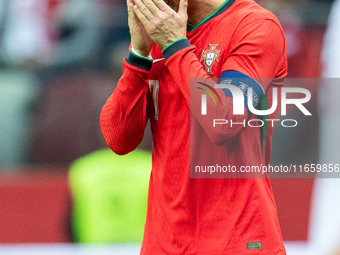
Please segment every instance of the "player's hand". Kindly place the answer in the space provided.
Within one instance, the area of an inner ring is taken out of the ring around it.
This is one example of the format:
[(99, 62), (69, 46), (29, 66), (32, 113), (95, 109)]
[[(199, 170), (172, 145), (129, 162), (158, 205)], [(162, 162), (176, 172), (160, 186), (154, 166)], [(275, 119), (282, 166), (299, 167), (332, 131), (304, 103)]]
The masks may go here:
[(149, 54), (151, 50), (153, 42), (148, 33), (140, 21), (137, 17), (133, 9), (135, 4), (134, 4), (133, 0), (127, 0), (128, 14), (128, 21), (131, 38), (132, 45), (135, 50), (140, 54), (143, 56), (147, 57)]
[(162, 0), (134, 0), (135, 4), (134, 7), (134, 11), (137, 16), (154, 42), (164, 49), (167, 46), (173, 42), (181, 38), (186, 36), (186, 29), (188, 16), (187, 15), (187, 10), (188, 0), (180, 0), (178, 12), (177, 13), (171, 8)]

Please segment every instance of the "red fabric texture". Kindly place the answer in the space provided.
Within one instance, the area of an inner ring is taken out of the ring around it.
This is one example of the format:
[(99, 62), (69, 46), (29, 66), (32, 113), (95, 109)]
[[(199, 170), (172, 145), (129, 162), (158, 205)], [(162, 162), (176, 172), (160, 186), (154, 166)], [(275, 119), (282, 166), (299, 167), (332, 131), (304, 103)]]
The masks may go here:
[[(199, 107), (192, 107), (193, 93), (202, 93), (190, 87), (190, 78), (204, 78), (219, 77), (223, 71), (230, 70), (241, 72), (258, 81), (267, 93), (270, 107), (273, 87), (282, 85), (282, 81), (274, 81), (285, 77), (287, 68), (285, 40), (281, 27), (274, 15), (263, 9), (251, 0), (237, 0), (229, 9), (192, 31), (187, 33), (187, 37), (192, 46), (179, 50), (166, 61), (162, 60), (161, 48), (156, 45), (152, 48), (153, 65), (150, 72), (131, 66), (124, 60), (124, 73), (118, 84), (117, 88), (104, 107), (101, 116), (101, 128), (109, 146), (118, 154), (125, 154), (136, 148), (142, 138), (147, 120), (150, 119), (153, 136), (153, 167), (150, 179), (146, 225), (141, 254), (150, 255), (156, 254), (179, 255), (274, 254), (285, 254), (273, 196), (269, 179), (194, 179), (190, 178), (190, 140), (205, 151), (220, 145), (217, 152), (230, 165), (251, 165), (266, 164), (270, 162), (271, 140), (274, 129), (269, 124), (262, 155), (260, 133), (258, 129), (242, 128), (238, 127), (231, 130), (213, 130), (207, 123), (212, 120), (200, 118), (196, 121), (190, 122), (190, 108), (196, 117)], [(208, 75), (200, 59), (203, 50), (209, 50), (209, 44), (219, 44), (216, 50), (221, 50), (219, 59), (212, 68), (213, 75)], [(147, 82), (153, 80), (159, 82), (158, 102), (159, 106), (159, 120), (154, 120), (155, 108)], [(222, 109), (226, 119), (236, 118), (232, 113), (232, 99), (224, 95), (223, 90), (217, 90), (227, 108)], [(262, 250), (247, 250), (247, 242), (262, 242)], [(201, 161), (210, 161), (202, 151)], [(278, 111), (269, 117), (276, 118)], [(189, 137), (198, 133), (199, 137)], [(213, 107), (208, 103), (208, 110)]]

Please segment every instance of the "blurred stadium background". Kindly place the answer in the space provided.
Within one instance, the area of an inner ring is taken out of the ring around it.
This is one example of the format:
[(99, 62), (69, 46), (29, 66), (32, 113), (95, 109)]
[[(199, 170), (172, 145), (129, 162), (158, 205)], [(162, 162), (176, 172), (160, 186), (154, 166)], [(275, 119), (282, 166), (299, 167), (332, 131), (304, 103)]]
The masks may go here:
[[(142, 233), (145, 205), (147, 182), (151, 162), (149, 153), (141, 151), (123, 160), (116, 157), (106, 149), (99, 130), (99, 116), (101, 108), (114, 89), (121, 72), (121, 59), (128, 55), (129, 37), (125, 0), (0, 0), (0, 254), (138, 254)], [(319, 78), (322, 70), (321, 55), (328, 18), (333, 1), (299, 0), (258, 0), (260, 4), (275, 13), (283, 25), (288, 43), (289, 78)], [(278, 214), (288, 254), (308, 254), (311, 207), (315, 179), (272, 179), (278, 210)], [(293, 131), (288, 131), (278, 128), (275, 135), (276, 145), (273, 149), (272, 163), (319, 163), (319, 132), (318, 117), (306, 120)], [(308, 107), (317, 115), (317, 82), (312, 82), (307, 86), (314, 96)], [(147, 130), (140, 148), (147, 151), (151, 149), (151, 134)], [(137, 169), (145, 173), (133, 179)]]

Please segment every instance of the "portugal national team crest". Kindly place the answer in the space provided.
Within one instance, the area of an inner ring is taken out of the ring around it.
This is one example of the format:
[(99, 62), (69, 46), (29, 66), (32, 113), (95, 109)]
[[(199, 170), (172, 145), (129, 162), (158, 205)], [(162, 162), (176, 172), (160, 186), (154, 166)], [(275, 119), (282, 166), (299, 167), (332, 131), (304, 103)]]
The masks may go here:
[(219, 62), (219, 60), (220, 50), (215, 49), (217, 48), (219, 44), (209, 44), (210, 48), (211, 49), (204, 51), (203, 49), (200, 62), (204, 61), (203, 62), (203, 64), (206, 68), (206, 72), (209, 74), (213, 74), (212, 69), (212, 68), (215, 63), (215, 61)]

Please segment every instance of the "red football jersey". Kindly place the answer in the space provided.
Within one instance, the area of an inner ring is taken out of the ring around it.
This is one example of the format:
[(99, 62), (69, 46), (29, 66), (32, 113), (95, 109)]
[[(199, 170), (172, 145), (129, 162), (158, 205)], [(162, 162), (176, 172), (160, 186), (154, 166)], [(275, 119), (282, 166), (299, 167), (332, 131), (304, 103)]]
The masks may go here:
[[(220, 77), (224, 71), (236, 71), (256, 80), (266, 93), (270, 106), (274, 87), (280, 87), (287, 71), (286, 45), (282, 29), (275, 16), (258, 5), (252, 0), (227, 0), (219, 9), (196, 26), (188, 25), (187, 39), (182, 39), (163, 50), (155, 44), (151, 53), (153, 62), (139, 58), (133, 54), (123, 61), (123, 75), (119, 81), (117, 87), (103, 108), (101, 116), (101, 126), (105, 139), (112, 150), (119, 154), (125, 154), (135, 149), (142, 140), (146, 123), (150, 118), (153, 137), (152, 161), (153, 165), (150, 180), (146, 223), (141, 255), (176, 255), (285, 254), (273, 196), (269, 180), (265, 178), (252, 179), (248, 178), (237, 178), (202, 179), (190, 178), (190, 135), (197, 133), (201, 135), (194, 140), (205, 150), (219, 146), (218, 153), (223, 156), (226, 163), (233, 165), (251, 165), (266, 164), (270, 162), (272, 138), (274, 127), (269, 124), (264, 133), (260, 129), (239, 126), (229, 129), (213, 129), (206, 124), (211, 122), (208, 116), (190, 124), (190, 93), (202, 93), (202, 91), (190, 89), (190, 78), (199, 78)], [(216, 89), (224, 105), (229, 106), (224, 109), (224, 118), (237, 120), (232, 111), (232, 99), (221, 89)], [(220, 50), (218, 55), (207, 55), (208, 50)], [(275, 120), (279, 112), (275, 111), (270, 118)], [(213, 63), (207, 57), (214, 56)], [(202, 152), (201, 160), (207, 160)]]

